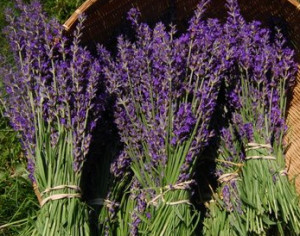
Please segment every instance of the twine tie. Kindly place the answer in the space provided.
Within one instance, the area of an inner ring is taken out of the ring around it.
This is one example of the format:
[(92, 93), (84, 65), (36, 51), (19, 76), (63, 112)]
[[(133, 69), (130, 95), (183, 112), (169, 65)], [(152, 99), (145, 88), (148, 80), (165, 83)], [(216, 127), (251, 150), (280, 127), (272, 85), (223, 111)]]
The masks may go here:
[[(252, 142), (254, 143), (249, 143), (247, 144), (247, 148), (244, 150), (248, 151), (252, 150), (265, 149), (272, 150), (272, 146), (269, 144), (262, 144), (256, 143)], [(244, 159), (247, 160), (257, 160), (261, 159), (270, 160), (276, 160), (276, 157), (269, 155), (257, 155), (253, 156), (248, 156)]]
[[(174, 185), (167, 185), (163, 187), (159, 188), (159, 192), (161, 192), (149, 201), (147, 203), (147, 207), (150, 205), (156, 206), (158, 205), (158, 201), (161, 199), (164, 204), (172, 206), (180, 204), (185, 204), (192, 205), (192, 204), (189, 200), (185, 199), (177, 201), (169, 202), (164, 199), (165, 194), (171, 191), (180, 190), (186, 190), (190, 185), (194, 181), (190, 180), (189, 181), (185, 181)], [(143, 188), (145, 189), (140, 189), (143, 190), (152, 190), (156, 188)]]
[[(45, 189), (42, 193), (41, 191), (41, 197), (40, 206), (43, 207), (47, 202), (51, 201), (58, 200), (66, 198), (81, 198), (81, 188), (75, 185), (60, 185), (54, 187)], [(50, 196), (43, 199), (42, 196), (53, 191), (59, 190), (63, 190), (64, 189), (69, 189), (74, 190), (78, 193), (63, 193), (50, 195)]]
[(238, 180), (238, 175), (239, 177), (238, 173), (234, 172), (232, 173), (228, 173), (221, 175), (218, 179), (218, 180), (221, 184), (224, 183), (233, 181)]

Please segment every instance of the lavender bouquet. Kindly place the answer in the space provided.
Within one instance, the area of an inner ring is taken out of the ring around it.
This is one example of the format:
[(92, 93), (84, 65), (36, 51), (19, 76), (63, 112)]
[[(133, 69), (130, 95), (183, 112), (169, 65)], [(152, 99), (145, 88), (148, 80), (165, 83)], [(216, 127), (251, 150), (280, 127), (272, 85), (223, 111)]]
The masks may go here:
[(110, 203), (114, 203), (118, 187), (114, 188), (107, 205), (112, 215), (117, 216), (116, 224), (111, 224), (112, 220), (101, 217), (104, 230), (109, 235), (193, 235), (198, 223), (200, 215), (191, 202), (192, 187), (194, 183), (193, 178), (195, 167), (203, 149), (214, 134), (210, 130), (211, 118), (215, 108), (220, 86), (224, 76), (224, 72), (229, 65), (225, 55), (229, 55), (228, 48), (220, 36), (221, 26), (217, 20), (202, 21), (202, 17), (207, 1), (201, 1), (191, 21), (187, 33), (175, 38), (175, 29), (172, 25), (168, 32), (162, 23), (158, 23), (153, 30), (147, 25), (138, 23), (139, 12), (135, 9), (129, 11), (129, 18), (136, 30), (136, 40), (135, 44), (120, 36), (118, 43), (118, 53), (115, 60), (110, 62), (105, 71), (110, 91), (116, 96), (115, 121), (119, 129), (121, 140), (124, 144), (124, 149), (112, 166), (112, 171), (116, 178), (121, 179), (125, 176), (132, 176), (122, 200), (119, 204), (117, 212)]
[(7, 114), (14, 129), (20, 133), (20, 137), (28, 162), (29, 177), (33, 183), (41, 208), (38, 214), (33, 235), (89, 235), (88, 216), (88, 206), (81, 200), (82, 196), (80, 185), (82, 167), (89, 149), (89, 145), (92, 137), (91, 133), (99, 117), (99, 113), (102, 109), (104, 95), (103, 91), (98, 90), (99, 85), (100, 66), (99, 62), (93, 58), (87, 50), (79, 46), (80, 32), (82, 25), (83, 18), (70, 41), (63, 36), (63, 29), (56, 20), (50, 20), (43, 14), (39, 2), (35, 1), (28, 5), (21, 1), (17, 1), (16, 7), (20, 12), (16, 18), (10, 9), (6, 14), (9, 25), (5, 32), (13, 53), (14, 63), (2, 66), (1, 70), (4, 76), (4, 83), (7, 94), (4, 99)]
[(229, 125), (221, 130), (221, 142), (217, 167), (217, 174), (220, 185), (214, 200), (208, 204), (209, 210), (208, 216), (204, 222), (204, 235), (247, 235), (251, 234), (264, 235), (300, 235), (300, 215), (299, 200), (292, 183), (289, 182), (285, 168), (284, 155), (285, 144), (282, 139), (286, 132), (285, 115), (288, 91), (293, 87), (296, 69), (293, 59), (293, 51), (284, 46), (285, 42), (281, 33), (278, 31), (272, 43), (270, 31), (262, 28), (258, 22), (246, 23), (240, 15), (236, 0), (228, 0), (229, 16), (224, 28), (228, 37), (233, 38), (236, 60), (230, 71), (230, 75), (226, 83), (226, 95), (225, 112), (229, 117)]

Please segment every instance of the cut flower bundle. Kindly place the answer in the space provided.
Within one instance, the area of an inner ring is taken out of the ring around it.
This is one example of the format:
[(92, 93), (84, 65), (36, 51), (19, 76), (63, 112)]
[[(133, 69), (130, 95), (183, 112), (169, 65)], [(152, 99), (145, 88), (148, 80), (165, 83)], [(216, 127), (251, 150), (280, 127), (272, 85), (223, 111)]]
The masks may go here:
[[(81, 18), (71, 39), (65, 37), (61, 27), (56, 20), (47, 20), (38, 1), (27, 5), (18, 0), (19, 16), (14, 18), (12, 12), (7, 12), (9, 25), (5, 32), (10, 41), (14, 59), (12, 64), (6, 63), (1, 66), (6, 92), (4, 104), (13, 128), (19, 132), (28, 163), (29, 176), (32, 181), (41, 206), (32, 235), (90, 235), (88, 205), (82, 200), (81, 183), (82, 171), (90, 146), (93, 131), (104, 110), (107, 96), (116, 103), (113, 108), (114, 119), (123, 147), (111, 165), (112, 180), (107, 198), (101, 200), (102, 207), (99, 217), (99, 235), (262, 235), (284, 235), (287, 231), (292, 235), (300, 235), (300, 211), (298, 197), (286, 174), (284, 159), (285, 146), (283, 138), (287, 130), (285, 122), (287, 94), (293, 87), (296, 70), (293, 51), (285, 47), (285, 42), (279, 30), (274, 36), (257, 22), (246, 23), (240, 14), (236, 0), (227, 0), (228, 15), (226, 23), (222, 23), (215, 19), (203, 19), (208, 0), (203, 0), (199, 3), (185, 33), (179, 34), (173, 24), (168, 27), (159, 22), (154, 28), (139, 22), (140, 12), (136, 9), (129, 10), (128, 19), (135, 31), (135, 40), (131, 41), (122, 36), (118, 38), (117, 53), (114, 57), (102, 46), (97, 47), (98, 59), (80, 45), (81, 28), (85, 19)], [(215, 175), (219, 182), (211, 200), (205, 203), (207, 214), (201, 214), (195, 190), (203, 187), (197, 185), (196, 176), (203, 167), (198, 163), (208, 161), (203, 152), (209, 147), (217, 150)]]
[(293, 86), (297, 68), (293, 60), (293, 51), (284, 47), (285, 42), (281, 33), (277, 32), (272, 42), (270, 31), (262, 28), (258, 22), (246, 23), (241, 16), (236, 1), (229, 0), (228, 4), (231, 14), (224, 28), (235, 42), (236, 57), (234, 65), (231, 69), (230, 76), (226, 81), (224, 112), (229, 118), (229, 124), (220, 130), (221, 142), (216, 174), (220, 183), (218, 196), (209, 206), (209, 216), (205, 222), (205, 235), (216, 235), (224, 234), (233, 235), (246, 235), (252, 233), (260, 235), (277, 232), (282, 235), (290, 231), (292, 236), (300, 234), (299, 220), (300, 216), (299, 201), (293, 185), (289, 183), (284, 161), (284, 143), (283, 138), (287, 130), (285, 122), (287, 95)]
[(226, 57), (222, 55), (227, 55), (226, 48), (219, 37), (220, 27), (218, 21), (201, 22), (202, 15), (206, 2), (198, 5), (195, 17), (191, 20), (188, 32), (180, 37), (175, 39), (175, 29), (172, 25), (169, 32), (162, 23), (157, 24), (153, 30), (147, 25), (138, 23), (138, 10), (132, 9), (129, 13), (128, 17), (137, 31), (137, 39), (134, 44), (119, 37), (118, 46), (119, 51), (116, 61), (113, 61), (103, 70), (108, 82), (108, 87), (117, 97), (115, 112), (116, 120), (121, 138), (125, 146), (123, 151), (112, 166), (112, 172), (117, 178), (123, 176), (125, 171), (132, 171), (132, 180), (125, 205), (124, 214), (131, 214), (131, 222), (124, 222), (111, 232), (113, 236), (115, 231), (122, 235), (129, 233), (117, 228), (127, 228), (123, 224), (130, 224), (129, 230), (131, 235), (136, 235), (140, 232), (149, 235), (191, 235), (195, 229), (200, 216), (198, 212), (190, 201), (191, 189), (194, 183), (192, 179), (199, 155), (206, 145), (213, 134), (209, 128), (212, 115), (215, 108), (219, 90), (227, 65)]
[(16, 131), (20, 132), (21, 140), (28, 162), (29, 177), (33, 183), (41, 208), (38, 214), (34, 231), (31, 235), (90, 235), (88, 220), (88, 206), (81, 200), (82, 194), (80, 186), (82, 167), (90, 145), (92, 131), (100, 117), (104, 95), (101, 89), (100, 71), (100, 63), (92, 57), (90, 53), (79, 45), (81, 23), (74, 33), (73, 39), (69, 40), (64, 37), (62, 26), (55, 20), (48, 21), (46, 17), (42, 12), (40, 4), (34, 0), (29, 6), (17, 0), (17, 8), (20, 12), (19, 17), (14, 17), (14, 13), (8, 9), (7, 16), (8, 25), (5, 32), (10, 43), (14, 61), (12, 65), (7, 63), (2, 69), (7, 95), (4, 102), (8, 116), (13, 127)]

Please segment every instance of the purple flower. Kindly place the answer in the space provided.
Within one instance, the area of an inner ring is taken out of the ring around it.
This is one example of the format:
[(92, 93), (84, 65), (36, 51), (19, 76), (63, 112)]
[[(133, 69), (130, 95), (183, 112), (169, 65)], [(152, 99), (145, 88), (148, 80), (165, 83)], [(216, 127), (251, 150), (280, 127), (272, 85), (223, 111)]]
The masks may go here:
[(31, 161), (33, 160), (29, 158), (28, 161), (27, 165), (27, 169), (29, 172), (29, 178), (34, 184), (35, 180), (34, 173), (35, 166), (33, 161)]
[(196, 123), (196, 119), (192, 111), (192, 109), (191, 104), (187, 103), (182, 103), (179, 108), (176, 114), (175, 115), (174, 122), (174, 126), (173, 130), (174, 136), (171, 141), (172, 145), (174, 145), (178, 143), (180, 144), (189, 137)]

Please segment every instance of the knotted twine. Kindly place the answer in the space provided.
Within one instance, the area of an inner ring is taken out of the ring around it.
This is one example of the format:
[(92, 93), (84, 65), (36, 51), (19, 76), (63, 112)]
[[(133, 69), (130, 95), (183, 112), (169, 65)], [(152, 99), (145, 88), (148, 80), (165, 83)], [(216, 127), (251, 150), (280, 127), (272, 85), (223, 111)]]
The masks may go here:
[[(171, 202), (169, 202), (164, 199), (164, 195), (170, 191), (179, 190), (186, 190), (190, 185), (190, 184), (194, 182), (193, 180), (189, 180), (189, 181), (182, 182), (174, 185), (167, 185), (163, 187), (159, 188), (160, 193), (154, 197), (149, 201), (146, 201), (147, 205), (147, 207), (150, 205), (157, 206), (158, 204), (159, 199), (162, 199), (162, 202), (167, 205), (173, 206), (174, 205), (185, 204), (192, 205), (192, 203), (188, 200), (182, 200)], [(93, 205), (98, 205), (105, 206), (109, 208), (113, 206), (115, 203), (107, 199), (101, 198), (94, 198), (96, 199), (92, 199), (89, 203)], [(154, 190), (157, 188), (153, 188), (149, 187), (150, 188), (139, 189), (135, 189), (131, 190), (131, 192), (142, 191), (150, 190)]]
[(243, 166), (245, 164), (241, 163), (235, 163), (230, 161), (226, 161), (218, 159), (216, 160), (219, 162), (220, 162), (236, 166), (238, 167), (237, 171), (231, 173), (227, 173), (223, 174), (220, 176), (219, 175), (218, 182), (222, 183), (229, 182), (233, 181), (238, 180), (238, 175), (239, 177), (238, 173), (239, 171)]
[(218, 179), (218, 180), (220, 183), (224, 183), (233, 181), (238, 180), (238, 178), (239, 174), (236, 172), (232, 172), (234, 173), (228, 173), (221, 175)]
[[(36, 194), (39, 201), (40, 207), (43, 207), (47, 202), (61, 199), (68, 198), (81, 198), (81, 188), (75, 185), (61, 185), (50, 188), (45, 189), (44, 191), (40, 193), (38, 190), (36, 183), (34, 186), (34, 190)], [(75, 191), (78, 193), (66, 193), (54, 194), (49, 196), (45, 198), (43, 198), (43, 194), (44, 195), (51, 192), (59, 190), (63, 190), (64, 189), (70, 189)]]
[[(238, 171), (230, 173), (228, 173), (221, 175), (218, 179), (219, 182), (222, 183), (229, 182), (233, 181), (238, 180)], [(272, 150), (272, 146), (269, 144), (261, 144), (253, 142), (252, 143), (248, 143), (247, 146), (245, 150), (246, 152), (251, 150), (266, 149)], [(261, 159), (268, 160), (276, 160), (276, 157), (269, 155), (254, 155), (252, 156), (246, 156), (245, 160), (263, 160)], [(235, 163), (227, 161), (217, 160), (218, 161), (238, 166), (240, 170), (240, 168), (244, 165), (241, 163)], [(287, 171), (286, 170), (282, 170), (281, 172), (280, 170), (280, 175), (287, 175)]]
[[(272, 146), (269, 144), (264, 144), (252, 143), (248, 143), (247, 146), (246, 151), (262, 149), (267, 149), (272, 150)], [(273, 156), (267, 155), (256, 155), (254, 156), (248, 156), (244, 159), (246, 160), (248, 160), (255, 159), (253, 160), (262, 159), (271, 160), (275, 160), (277, 159)]]
[[(247, 151), (251, 150), (255, 150), (264, 148), (267, 149), (272, 150), (272, 146), (269, 144), (264, 144), (252, 143), (248, 143), (246, 150)], [(268, 155), (264, 156), (250, 156), (246, 157), (246, 160), (257, 159), (275, 160), (276, 160), (276, 157)], [(288, 174), (287, 170), (286, 169), (279, 171), (279, 173), (282, 176), (287, 176)]]
[[(170, 191), (179, 190), (185, 190), (189, 188), (190, 184), (191, 184), (195, 181), (189, 180), (190, 181), (186, 181), (173, 185), (166, 185), (165, 187), (159, 188), (160, 192), (158, 195), (153, 198), (148, 202), (147, 201), (147, 206), (151, 205), (156, 206), (158, 205), (158, 202), (160, 198), (164, 204), (174, 206), (172, 205), (185, 204), (192, 205), (192, 203), (188, 200), (181, 200), (172, 202), (168, 202), (164, 199), (164, 195)], [(163, 191), (164, 190), (166, 191)]]
[[(170, 202), (165, 200), (164, 196), (169, 192), (171, 191), (180, 190), (185, 190), (189, 188), (190, 186), (194, 181), (192, 180), (188, 180), (190, 181), (186, 181), (178, 183), (174, 185), (170, 184), (159, 188), (159, 194), (158, 194), (149, 201), (146, 201), (147, 205), (147, 207), (151, 205), (156, 206), (157, 206), (160, 199), (161, 199), (164, 204), (172, 206), (181, 204), (185, 204), (192, 205), (192, 204), (189, 200), (185, 199), (177, 201)], [(141, 191), (154, 190), (158, 188), (149, 187), (150, 188), (139, 189), (135, 189), (130, 191)]]

